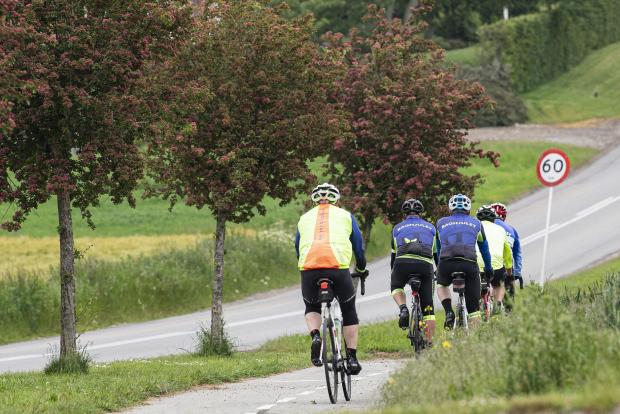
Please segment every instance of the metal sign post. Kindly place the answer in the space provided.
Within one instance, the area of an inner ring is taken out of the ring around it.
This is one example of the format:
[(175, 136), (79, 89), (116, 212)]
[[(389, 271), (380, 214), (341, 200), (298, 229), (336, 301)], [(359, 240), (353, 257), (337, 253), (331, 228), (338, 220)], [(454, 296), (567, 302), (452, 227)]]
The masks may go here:
[(570, 161), (567, 155), (562, 151), (558, 149), (550, 149), (542, 153), (537, 164), (537, 174), (538, 178), (542, 184), (549, 187), (549, 193), (546, 218), (545, 231), (541, 269), (540, 278), (539, 282), (542, 290), (544, 288), (545, 280), (545, 272), (549, 233), (553, 193), (554, 187), (565, 180), (570, 170)]

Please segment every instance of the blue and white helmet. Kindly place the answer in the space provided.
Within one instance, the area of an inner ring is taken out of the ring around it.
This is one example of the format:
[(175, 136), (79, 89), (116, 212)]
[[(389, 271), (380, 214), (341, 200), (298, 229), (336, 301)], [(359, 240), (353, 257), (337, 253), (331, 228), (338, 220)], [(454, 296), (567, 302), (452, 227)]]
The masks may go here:
[(459, 210), (470, 211), (472, 206), (470, 198), (465, 195), (461, 194), (456, 194), (450, 198), (449, 203), (449, 211)]

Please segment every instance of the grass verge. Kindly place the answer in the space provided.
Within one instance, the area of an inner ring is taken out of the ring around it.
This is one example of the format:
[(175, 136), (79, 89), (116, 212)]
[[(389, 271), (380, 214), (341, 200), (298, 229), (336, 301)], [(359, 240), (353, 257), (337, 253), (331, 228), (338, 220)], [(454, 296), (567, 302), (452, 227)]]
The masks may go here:
[[(604, 273), (613, 262), (588, 272), (578, 279), (573, 290), (566, 290), (566, 283), (551, 282), (543, 295), (536, 287), (529, 287), (519, 299), (514, 312), (510, 317), (497, 319), (485, 325), (466, 338), (457, 338), (446, 347), (437, 347), (389, 379), (384, 391), (385, 413), (424, 413), (561, 412), (579, 410), (590, 412), (608, 412), (620, 404), (620, 354), (616, 351), (620, 345), (620, 273)], [(595, 283), (583, 289), (583, 278)], [(418, 388), (411, 384), (424, 384)]]
[(592, 53), (583, 61), (569, 71), (548, 83), (522, 96), (527, 104), (530, 121), (536, 123), (571, 123), (596, 118), (620, 118), (620, 43), (615, 43)]
[[(41, 373), (29, 373), (0, 375), (0, 413), (60, 413), (85, 414), (115, 411), (137, 404), (149, 398), (184, 390), (200, 385), (233, 382), (246, 378), (259, 377), (309, 367), (309, 339), (307, 335), (297, 335), (277, 339), (267, 343), (256, 351), (235, 353), (229, 357), (184, 355), (161, 358), (91, 365), (88, 375), (78, 374), (48, 375)], [(403, 333), (396, 325), (394, 320), (389, 322), (364, 326), (360, 334), (360, 359), (368, 359), (377, 356), (402, 356), (411, 355), (410, 347)]]

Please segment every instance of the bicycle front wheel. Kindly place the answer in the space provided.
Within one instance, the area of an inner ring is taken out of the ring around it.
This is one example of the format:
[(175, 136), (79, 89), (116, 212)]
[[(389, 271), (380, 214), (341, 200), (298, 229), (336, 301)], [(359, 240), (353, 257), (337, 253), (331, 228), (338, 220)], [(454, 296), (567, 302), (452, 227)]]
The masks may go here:
[(322, 356), (328, 393), (331, 403), (335, 404), (337, 402), (338, 392), (338, 356), (336, 352), (335, 338), (334, 337), (332, 328), (330, 323), (325, 323), (323, 326), (322, 338), (323, 344)]
[[(339, 368), (340, 371), (342, 387), (344, 396), (346, 401), (351, 401), (352, 384), (351, 375), (348, 369), (345, 365), (345, 361), (341, 359), (341, 364)], [(343, 340), (344, 344), (345, 353), (348, 358), (348, 354), (346, 354), (346, 341)]]

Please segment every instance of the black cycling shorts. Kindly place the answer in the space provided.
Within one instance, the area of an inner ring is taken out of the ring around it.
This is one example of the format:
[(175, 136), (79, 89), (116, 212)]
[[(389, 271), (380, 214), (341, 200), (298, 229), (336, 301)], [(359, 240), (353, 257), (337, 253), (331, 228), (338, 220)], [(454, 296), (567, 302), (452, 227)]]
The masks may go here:
[(479, 300), (481, 296), (480, 279), (479, 269), (477, 263), (461, 259), (445, 259), (440, 261), (438, 268), (438, 275), (437, 284), (444, 286), (450, 286), (453, 280), (452, 273), (457, 272), (461, 272), (465, 273), (465, 297), (467, 310), (470, 316), (479, 311)]
[(416, 274), (420, 275), (421, 284), (419, 293), (420, 297), (420, 303), (424, 316), (434, 315), (433, 294), (433, 278), (434, 276), (433, 265), (427, 262), (413, 259), (401, 260), (397, 258), (394, 263), (391, 275), (391, 293), (398, 289), (403, 289), (412, 274)]
[(503, 284), (506, 280), (506, 275), (507, 277), (506, 271), (504, 267), (502, 267), (502, 268), (494, 270), (493, 275), (490, 279), (489, 281), (493, 287), (498, 287), (502, 282)]
[(321, 304), (318, 298), (318, 281), (324, 277), (333, 281), (332, 289), (339, 302), (343, 318), (343, 326), (354, 325), (358, 324), (359, 322), (355, 307), (355, 301), (356, 293), (353, 286), (353, 282), (350, 273), (348, 269), (317, 269), (311, 270), (301, 271), (301, 287), (303, 300), (306, 306), (305, 313), (307, 314), (311, 312), (321, 313)]

